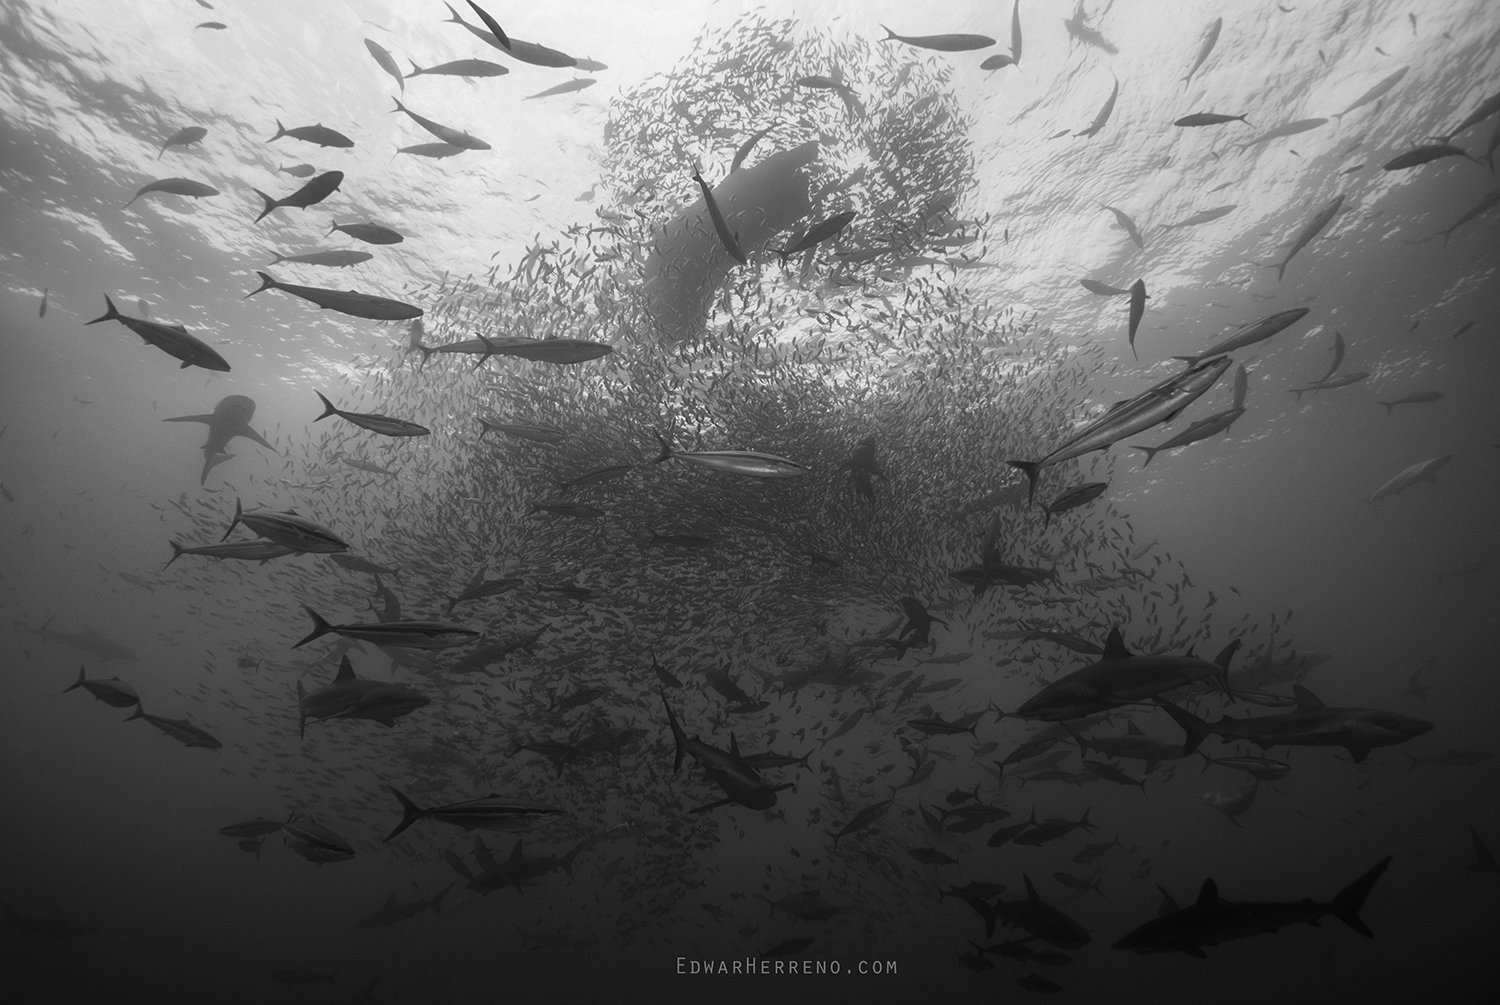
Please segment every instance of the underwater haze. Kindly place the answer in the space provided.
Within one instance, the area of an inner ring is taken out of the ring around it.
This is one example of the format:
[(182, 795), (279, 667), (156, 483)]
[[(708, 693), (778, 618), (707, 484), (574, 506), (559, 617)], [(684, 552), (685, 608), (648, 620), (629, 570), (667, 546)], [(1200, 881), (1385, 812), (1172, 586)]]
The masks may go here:
[(1221, 1003), (1453, 1000), (1479, 984), (1500, 932), (1494, 639), (1500, 627), (1500, 175), (1500, 5), (1490, 0), (968, 0), (769, 3), (377, 0), (10, 0), (0, 8), (0, 603), (3, 649), (0, 994), (15, 1002), (757, 1002), (1015, 1001)]

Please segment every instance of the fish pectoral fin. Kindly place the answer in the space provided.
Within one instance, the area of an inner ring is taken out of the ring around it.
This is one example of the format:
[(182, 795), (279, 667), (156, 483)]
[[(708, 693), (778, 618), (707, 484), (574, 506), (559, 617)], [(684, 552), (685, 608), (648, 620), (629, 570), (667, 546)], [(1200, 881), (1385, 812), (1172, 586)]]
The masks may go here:
[(694, 808), (690, 812), (696, 814), (706, 812), (735, 802), (736, 800), (732, 797), (725, 797), (725, 798)]

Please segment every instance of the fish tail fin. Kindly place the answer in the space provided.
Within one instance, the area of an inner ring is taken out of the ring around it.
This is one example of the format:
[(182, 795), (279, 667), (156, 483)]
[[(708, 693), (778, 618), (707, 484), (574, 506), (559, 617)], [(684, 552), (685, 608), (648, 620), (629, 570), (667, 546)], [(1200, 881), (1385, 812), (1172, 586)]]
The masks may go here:
[(143, 703), (138, 702), (135, 711), (125, 720), (121, 720), (126, 722), (145, 717)]
[[(415, 348), (422, 354), (422, 362), (426, 363), (435, 350), (435, 349), (419, 343)], [(487, 427), (485, 431), (489, 431)]]
[(1353, 930), (1366, 937), (1373, 937), (1373, 933), (1359, 917), (1359, 913), (1367, 897), (1385, 869), (1391, 861), (1391, 857), (1387, 856), (1335, 896), (1329, 907), (1331, 912)]
[(324, 412), (313, 421), (321, 421), (321, 419), (338, 414), (338, 409), (321, 392), (315, 391), (318, 396), (325, 406)]
[(86, 323), (90, 325), (104, 321), (119, 319), (121, 316), (109, 296), (104, 294), (107, 308), (106, 313), (102, 316)]
[(236, 508), (233, 520), (221, 540), (221, 542), (227, 539), (235, 528), (241, 521), (243, 511), (240, 497), (236, 497)]
[(1204, 765), (1201, 773), (1206, 772), (1213, 762), (1212, 758), (1202, 751), (1198, 751), (1199, 756), (1204, 760)]
[(258, 195), (259, 195), (265, 204), (263, 209), (253, 222), (257, 223), (266, 217), (278, 207), (277, 201), (265, 193), (257, 189), (251, 189)]
[(427, 902), (427, 906), (432, 908), (432, 914), (443, 914), (443, 898), (448, 896), (448, 891), (453, 889), (453, 884), (459, 881), (455, 879), (454, 881), (432, 895), (432, 899)]
[(334, 631), (333, 627), (315, 611), (303, 603), (304, 609), (313, 621), (313, 631), (292, 647), (297, 648), (324, 635)]
[(1395, 405), (1394, 403), (1382, 402), (1377, 402), (1377, 403), (1387, 408), (1387, 415), (1392, 415)]
[(1028, 504), (1034, 499), (1036, 479), (1042, 462), (1033, 462), (1018, 460), (1006, 460), (1008, 465), (1023, 472), (1028, 480)]
[(285, 260), (285, 256), (282, 256), (278, 254), (273, 259), (271, 262), (267, 263), (267, 267), (273, 266)]
[(899, 39), (899, 36), (883, 24), (879, 26), (887, 32), (887, 37), (880, 41), (887, 41)]
[(399, 98), (392, 98), (395, 103), (395, 108), (391, 109), (391, 113), (402, 112), (406, 112), (407, 110), (400, 100)]
[(256, 273), (261, 279), (261, 286), (246, 295), (241, 299), (247, 299), (267, 289), (275, 288), (278, 284), (274, 277), (263, 271), (257, 270)]
[(81, 666), (78, 678), (73, 684), (64, 689), (64, 693), (75, 689), (82, 686), (86, 683), (85, 668)]
[(1234, 655), (1242, 645), (1242, 640), (1236, 637), (1215, 657), (1214, 662), (1220, 669), (1219, 682), (1223, 691), (1230, 701), (1236, 700), (1229, 681), (1229, 669)]
[(581, 846), (572, 848), (562, 859), (561, 864), (564, 870), (570, 878), (573, 876), (573, 863), (577, 855), (581, 849)]
[(453, 23), (464, 24), (461, 15), (449, 4), (445, 2), (445, 5), (450, 12), (451, 17), (447, 19), (442, 23)]
[(658, 686), (667, 713), (675, 744), (674, 765), (674, 771), (679, 771), (686, 752), (687, 738), (676, 718), (667, 700), (664, 687)]
[(277, 132), (265, 142), (272, 142), (288, 133), (283, 125), (278, 118), (276, 121), (277, 128)]
[(656, 437), (661, 447), (661, 452), (659, 456), (654, 459), (653, 463), (660, 463), (671, 458), (672, 454), (672, 449), (667, 439), (658, 433)]
[[(1409, 769), (1415, 769), (1421, 761), (1413, 755), (1407, 754), (1403, 754), (1403, 756), (1407, 756), (1410, 762)], [(80, 675), (80, 683), (82, 683), (82, 676)], [(74, 687), (78, 686), (76, 683)]]
[(966, 898), (966, 902), (983, 918), (986, 930), (986, 938), (993, 938), (995, 923), (997, 919), (997, 913), (994, 907), (984, 900), (979, 898)]
[(1278, 283), (1283, 281), (1285, 269), (1290, 259), (1274, 264), (1278, 271)]
[(1158, 700), (1158, 704), (1185, 732), (1183, 756), (1187, 756), (1194, 752), (1209, 734), (1208, 724), (1191, 713), (1168, 702)]
[(1148, 466), (1160, 448), (1145, 446), (1138, 446), (1132, 445), (1131, 449), (1139, 450), (1147, 454), (1146, 459), (1142, 464), (1142, 468)]
[(414, 60), (411, 60), (408, 56), (408, 62), (410, 62), (412, 66), (413, 72), (404, 76), (408, 79), (413, 76), (419, 75), (422, 71), (422, 68), (417, 65)]
[(175, 541), (170, 541), (173, 551), (173, 555), (163, 567), (163, 571), (184, 554), (186, 549)]
[(419, 807), (401, 792), (392, 787), (391, 791), (401, 805), (403, 812), (403, 817), (400, 823), (383, 840), (388, 843), (401, 833), (424, 815), (425, 811)]

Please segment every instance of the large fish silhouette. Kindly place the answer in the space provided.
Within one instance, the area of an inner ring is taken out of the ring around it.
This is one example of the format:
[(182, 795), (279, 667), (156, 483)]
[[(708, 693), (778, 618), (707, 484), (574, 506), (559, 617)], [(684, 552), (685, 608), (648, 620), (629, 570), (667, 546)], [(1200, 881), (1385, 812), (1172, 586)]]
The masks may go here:
[(200, 422), (209, 425), (209, 436), (203, 447), (205, 461), (200, 478), (200, 485), (206, 483), (206, 476), (213, 467), (233, 456), (227, 453), (226, 448), (230, 440), (236, 437), (246, 437), (266, 448), (274, 450), (272, 445), (248, 425), (255, 412), (257, 404), (249, 397), (238, 395), (224, 397), (215, 407), (212, 414), (203, 414), (169, 418), (162, 421), (169, 422)]

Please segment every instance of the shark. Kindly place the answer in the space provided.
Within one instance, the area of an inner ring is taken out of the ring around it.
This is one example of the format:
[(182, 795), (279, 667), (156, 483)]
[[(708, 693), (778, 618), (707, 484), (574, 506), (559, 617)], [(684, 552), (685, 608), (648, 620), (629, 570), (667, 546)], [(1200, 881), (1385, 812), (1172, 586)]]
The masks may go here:
[(993, 937), (995, 920), (999, 920), (1028, 932), (1031, 938), (1038, 939), (1064, 950), (1081, 948), (1091, 940), (1090, 933), (1077, 922), (1056, 908), (1041, 901), (1029, 876), (1022, 874), (1027, 894), (1027, 899), (1009, 902), (998, 901), (992, 905), (979, 897), (966, 900), (985, 921), (987, 937)]
[(1398, 713), (1372, 709), (1327, 706), (1304, 686), (1292, 685), (1297, 704), (1293, 711), (1275, 715), (1239, 718), (1226, 717), (1210, 723), (1164, 700), (1157, 701), (1185, 731), (1184, 756), (1193, 752), (1209, 734), (1231, 741), (1248, 741), (1264, 749), (1278, 745), (1307, 745), (1341, 746), (1347, 749), (1356, 763), (1363, 762), (1372, 748), (1403, 743), (1434, 728), (1433, 723)]
[(1240, 641), (1231, 642), (1212, 663), (1192, 655), (1178, 656), (1164, 654), (1137, 655), (1126, 649), (1120, 629), (1114, 628), (1108, 637), (1103, 655), (1098, 661), (1050, 683), (1016, 710), (1014, 717), (1055, 721), (1077, 718), (1123, 705), (1139, 702), (1170, 690), (1211, 677), (1217, 678), (1226, 694), (1232, 695), (1228, 680), (1228, 665)]
[(386, 902), (366, 917), (355, 923), (354, 927), (366, 928), (379, 927), (389, 927), (401, 921), (409, 919), (427, 910), (440, 913), (442, 900), (455, 883), (450, 883), (429, 899), (418, 899), (411, 902), (402, 902), (397, 900), (394, 892), (390, 894)]
[(1388, 856), (1342, 890), (1328, 903), (1318, 903), (1309, 898), (1288, 902), (1233, 902), (1221, 898), (1214, 879), (1205, 879), (1196, 902), (1188, 907), (1171, 910), (1137, 928), (1114, 943), (1114, 948), (1131, 950), (1138, 953), (1181, 952), (1200, 958), (1207, 958), (1203, 947), (1253, 935), (1274, 933), (1285, 926), (1302, 923), (1316, 926), (1323, 917), (1332, 914), (1362, 936), (1374, 936), (1358, 915), (1365, 901), (1392, 858)]
[(375, 720), (389, 727), (394, 726), (395, 720), (429, 703), (429, 699), (419, 691), (399, 684), (358, 678), (347, 655), (344, 655), (334, 681), (309, 693), (305, 693), (299, 680), (298, 685), (301, 736), (305, 736), (305, 727), (310, 717), (315, 723), (337, 718), (359, 718)]
[(710, 777), (727, 794), (724, 798), (694, 809), (695, 814), (735, 802), (752, 809), (765, 810), (777, 804), (776, 792), (791, 785), (768, 786), (755, 769), (746, 764), (739, 751), (735, 737), (731, 733), (731, 746), (727, 752), (709, 745), (697, 738), (687, 736), (678, 722), (666, 698), (665, 688), (659, 687), (675, 742), (674, 771), (680, 770), (684, 758), (690, 754)]
[(1437, 484), (1436, 474), (1452, 459), (1452, 453), (1416, 463), (1403, 470), (1380, 487), (1368, 500), (1372, 504), (1385, 497), (1395, 495), (1416, 484), (1425, 481)]
[[(503, 861), (497, 862), (486, 852), (484, 856), (486, 869), (485, 873), (469, 881), (468, 887), (483, 896), (494, 890), (514, 886), (520, 893), (525, 882), (559, 870), (565, 871), (571, 878), (573, 862), (584, 845), (580, 844), (561, 857), (550, 855), (527, 857), (523, 851), (523, 839), (518, 838), (509, 856)], [(476, 858), (480, 856), (476, 847)]]
[(200, 477), (200, 485), (205, 484), (208, 473), (220, 463), (233, 457), (226, 449), (231, 440), (237, 437), (249, 439), (263, 447), (274, 451), (274, 446), (248, 424), (256, 411), (256, 404), (251, 398), (241, 395), (231, 395), (222, 399), (215, 405), (212, 413), (182, 416), (161, 420), (165, 422), (199, 422), (209, 426), (208, 438), (203, 446), (204, 464)]
[(87, 653), (104, 662), (115, 659), (138, 662), (139, 658), (133, 651), (90, 630), (75, 634), (52, 631), (47, 628), (50, 620), (34, 631), (46, 642), (62, 644)]

